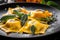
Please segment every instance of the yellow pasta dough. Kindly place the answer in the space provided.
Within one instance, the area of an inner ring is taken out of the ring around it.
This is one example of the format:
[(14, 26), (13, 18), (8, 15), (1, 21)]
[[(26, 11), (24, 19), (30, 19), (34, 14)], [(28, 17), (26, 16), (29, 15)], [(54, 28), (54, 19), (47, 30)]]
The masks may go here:
[[(40, 9), (37, 9), (37, 10), (28, 10), (24, 8), (21, 8), (21, 7), (16, 7), (16, 8), (8, 8), (8, 10), (6, 14), (3, 14), (3, 18), (4, 18), (4, 20), (2, 18), (3, 22), (2, 23), (3, 23), (3, 25), (0, 25), (0, 29), (6, 32), (7, 34), (8, 32), (28, 33), (28, 34), (32, 34), (31, 29), (30, 29), (33, 24), (35, 28), (35, 34), (44, 34), (46, 31), (48, 29), (49, 25), (47, 22), (49, 21), (50, 22), (52, 20), (53, 17), (52, 17), (52, 13), (47, 10), (46, 11), (41, 11)], [(3, 21), (6, 20), (5, 22)], [(10, 15), (10, 14), (12, 14)], [(13, 15), (15, 15), (13, 16)], [(12, 17), (10, 18), (10, 17)], [(50, 17), (50, 19), (49, 18)], [(6, 16), (7, 15), (7, 16)], [(5, 18), (4, 17), (5, 17)], [(13, 17), (13, 18), (12, 18)], [(52, 17), (52, 18), (51, 17)], [(6, 20), (7, 19), (7, 20)], [(51, 19), (51, 20), (50, 19)], [(3, 22), (4, 22), (4, 23)]]
[(17, 21), (13, 19), (9, 19), (6, 23), (1, 29), (5, 31), (6, 32), (18, 32), (21, 27), (21, 25), (20, 21)]
[(49, 25), (40, 23), (40, 22), (32, 18), (28, 18), (32, 20), (30, 21), (28, 21), (25, 26), (22, 27), (19, 32), (31, 33), (32, 33), (30, 30), (30, 28), (33, 24), (35, 26), (36, 30), (35, 29), (35, 34), (44, 33), (45, 33), (45, 32)]

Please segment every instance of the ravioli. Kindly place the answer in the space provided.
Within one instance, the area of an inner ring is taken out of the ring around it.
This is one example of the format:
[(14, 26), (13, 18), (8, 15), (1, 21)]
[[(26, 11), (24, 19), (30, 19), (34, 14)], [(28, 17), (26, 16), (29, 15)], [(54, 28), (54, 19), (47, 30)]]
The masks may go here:
[(18, 32), (21, 27), (21, 22), (19, 21), (17, 21), (13, 19), (9, 19), (4, 26), (3, 25), (1, 29), (5, 31), (6, 32)]
[[(32, 32), (34, 32), (34, 34), (44, 34), (49, 27), (51, 25), (49, 23), (52, 23), (55, 22), (56, 20), (54, 16), (53, 13), (48, 11), (48, 10), (44, 10), (43, 12), (42, 10), (39, 9), (35, 9), (35, 10), (29, 10), (25, 8), (17, 7), (16, 8), (8, 8), (8, 10), (7, 13), (2, 15), (1, 19), (0, 19), (0, 29), (3, 30), (4, 32), (9, 33), (12, 32), (13, 33), (13, 32), (16, 32), (17, 33), (18, 32), (18, 33), (22, 33), (23, 34), (23, 33), (27, 33), (27, 34), (33, 34)], [(32, 25), (34, 26), (34, 28), (31, 28)], [(33, 29), (32, 31), (31, 29)], [(35, 28), (35, 29), (34, 29)]]
[(25, 25), (21, 28), (19, 32), (23, 33), (21, 32), (23, 32), (32, 34), (30, 33), (32, 33), (30, 30), (30, 28), (33, 24), (35, 26), (36, 30), (35, 29), (35, 34), (43, 33), (41, 34), (45, 33), (45, 32), (49, 25), (47, 24), (43, 24), (38, 21), (37, 20), (33, 18), (29, 18), (30, 21), (27, 21), (26, 25)]

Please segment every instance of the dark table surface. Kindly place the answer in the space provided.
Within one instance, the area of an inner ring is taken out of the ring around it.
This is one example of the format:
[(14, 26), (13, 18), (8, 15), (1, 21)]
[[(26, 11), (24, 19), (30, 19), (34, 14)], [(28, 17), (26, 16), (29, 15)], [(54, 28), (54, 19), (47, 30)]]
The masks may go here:
[[(29, 39), (32, 40), (32, 39), (37, 40), (60, 40), (60, 32), (58, 32), (50, 35), (49, 35), (42, 37), (40, 37), (32, 38), (26, 39), (29, 40)], [(0, 40), (10, 40), (8, 39), (13, 40), (23, 40), (22, 38), (17, 39), (15, 38), (9, 38), (1, 36), (0, 35)], [(51, 0), (54, 1), (60, 5), (60, 0)], [(25, 38), (24, 40), (25, 40), (26, 40)]]

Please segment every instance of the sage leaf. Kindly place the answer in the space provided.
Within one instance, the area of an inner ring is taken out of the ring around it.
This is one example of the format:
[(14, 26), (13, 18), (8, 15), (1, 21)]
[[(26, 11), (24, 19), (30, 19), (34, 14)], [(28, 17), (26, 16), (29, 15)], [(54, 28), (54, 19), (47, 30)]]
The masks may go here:
[(52, 1), (48, 1), (46, 5), (56, 7), (54, 8), (60, 9), (60, 6), (56, 3)]
[(27, 14), (24, 14), (21, 18), (21, 25), (23, 26), (26, 22), (28, 18)]
[(16, 17), (15, 15), (5, 15), (7, 16), (3, 16), (0, 20), (1, 22), (5, 22), (9, 19), (12, 19)]
[(33, 35), (34, 33), (35, 35), (35, 26), (33, 24), (30, 29)]
[(42, 0), (41, 4), (45, 4), (46, 3), (45, 0)]
[(51, 5), (55, 6), (58, 5), (58, 4), (52, 1), (48, 1), (47, 4), (47, 5)]
[(19, 16), (20, 19), (22, 16), (23, 14), (24, 16), (24, 14), (16, 10), (13, 10), (13, 13)]

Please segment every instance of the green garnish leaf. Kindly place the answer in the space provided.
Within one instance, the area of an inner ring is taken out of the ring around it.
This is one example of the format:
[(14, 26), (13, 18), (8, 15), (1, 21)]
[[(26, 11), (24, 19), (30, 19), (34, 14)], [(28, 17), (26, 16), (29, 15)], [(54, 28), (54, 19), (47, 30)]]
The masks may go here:
[(52, 6), (58, 8), (56, 9), (60, 9), (60, 6), (56, 3), (53, 1), (48, 1), (46, 5)]
[(41, 4), (46, 4), (45, 0), (42, 0)]
[(47, 18), (40, 18), (41, 21), (49, 21), (49, 20), (48, 16)]
[(21, 25), (23, 26), (26, 22), (28, 18), (27, 14), (24, 14), (21, 18)]
[(3, 16), (0, 20), (1, 22), (5, 22), (9, 19), (12, 19), (16, 17), (15, 15), (5, 15), (7, 16)]
[(51, 24), (53, 23), (58, 20), (54, 17), (50, 17), (48, 22), (46, 23)]
[(28, 19), (28, 15), (20, 12), (16, 10), (14, 10), (14, 13), (19, 16), (19, 17), (21, 20), (21, 25), (23, 26), (27, 20)]
[(52, 1), (48, 1), (47, 4), (47, 5), (51, 6), (49, 5), (55, 6), (59, 5), (58, 4)]
[(35, 35), (35, 26), (33, 24), (30, 29), (33, 35), (34, 33)]
[(49, 24), (51, 24), (57, 20), (56, 18), (52, 16), (53, 17), (41, 18), (39, 19), (42, 21), (44, 21), (48, 23)]
[(16, 10), (13, 10), (13, 13), (19, 16), (20, 19), (22, 16), (23, 14), (24, 16), (24, 14)]

